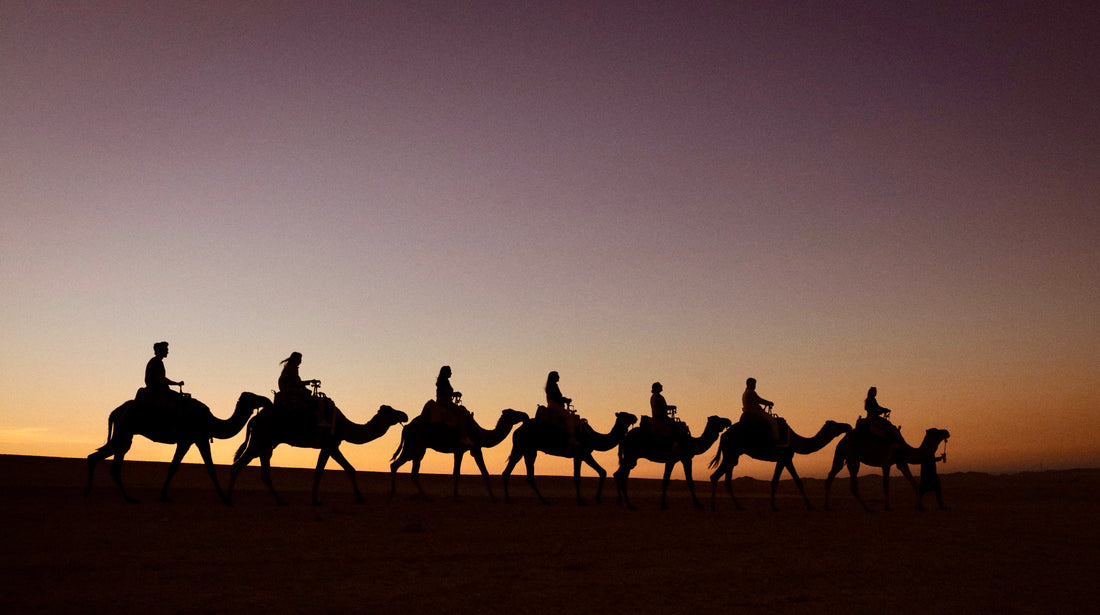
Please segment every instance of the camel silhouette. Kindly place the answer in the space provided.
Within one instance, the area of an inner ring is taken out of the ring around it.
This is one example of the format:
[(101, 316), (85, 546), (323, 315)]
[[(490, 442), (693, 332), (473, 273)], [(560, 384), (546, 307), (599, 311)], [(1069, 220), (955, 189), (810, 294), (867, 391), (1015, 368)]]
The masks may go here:
[(710, 468), (717, 468), (711, 476), (712, 491), (711, 496), (711, 509), (716, 507), (716, 495), (719, 478), (724, 476), (726, 488), (737, 509), (744, 509), (733, 493), (732, 484), (732, 473), (741, 455), (747, 455), (753, 459), (776, 462), (771, 484), (771, 509), (777, 510), (774, 498), (783, 469), (787, 469), (798, 488), (808, 510), (813, 508), (805, 492), (804, 486), (793, 465), (794, 454), (810, 454), (819, 451), (835, 438), (852, 430), (850, 425), (829, 420), (814, 436), (807, 438), (799, 435), (788, 427), (789, 443), (787, 447), (776, 447), (770, 431), (742, 421), (733, 425), (722, 434), (716, 455), (710, 464)]
[(411, 479), (418, 491), (418, 497), (429, 499), (419, 480), (420, 464), (428, 448), (454, 455), (453, 475), (454, 479), (453, 498), (458, 499), (458, 487), (462, 458), (468, 450), (477, 464), (485, 481), (491, 500), (496, 501), (482, 453), (482, 448), (490, 448), (502, 442), (514, 426), (530, 419), (526, 413), (510, 409), (503, 410), (494, 428), (490, 430), (483, 429), (472, 417), (466, 433), (474, 446), (462, 444), (462, 434), (458, 428), (442, 422), (431, 422), (428, 417), (428, 406), (435, 402), (429, 401), (423, 413), (410, 421), (402, 430), (401, 441), (391, 460), (391, 497), (396, 494), (396, 482), (397, 470), (408, 461), (412, 461)]
[(141, 435), (155, 442), (166, 444), (177, 444), (160, 496), (161, 501), (169, 503), (168, 491), (169, 485), (187, 451), (194, 445), (198, 449), (220, 499), (228, 505), (228, 499), (221, 489), (211, 457), (210, 439), (228, 439), (238, 434), (255, 409), (270, 407), (271, 401), (267, 398), (247, 392), (242, 392), (229, 419), (222, 420), (214, 416), (206, 405), (191, 397), (181, 397), (179, 405), (167, 407), (151, 405), (135, 400), (127, 401), (110, 413), (108, 423), (108, 441), (88, 457), (88, 479), (84, 494), (88, 495), (92, 489), (95, 466), (102, 460), (113, 456), (110, 473), (126, 501), (134, 504), (138, 501), (128, 495), (122, 483), (121, 470), (125, 455), (130, 449), (134, 435)]
[(638, 421), (635, 415), (620, 411), (612, 428), (607, 434), (598, 433), (585, 421), (576, 428), (575, 437), (578, 443), (570, 447), (568, 431), (563, 427), (538, 419), (526, 421), (516, 429), (512, 436), (513, 446), (507, 466), (503, 473), (505, 500), (509, 500), (508, 484), (510, 475), (521, 458), (526, 462), (526, 481), (544, 504), (550, 503), (542, 496), (535, 482), (534, 465), (538, 452), (561, 457), (573, 458), (574, 482), (578, 505), (586, 504), (581, 494), (580, 483), (581, 462), (585, 463), (599, 474), (599, 481), (595, 498), (597, 502), (601, 502), (602, 490), (607, 473), (595, 460), (591, 454), (595, 451), (608, 451), (620, 443), (630, 427)]
[(637, 427), (630, 430), (619, 445), (619, 466), (614, 474), (618, 495), (618, 500), (632, 510), (637, 508), (630, 502), (627, 491), (627, 483), (630, 472), (641, 458), (665, 464), (662, 484), (661, 509), (667, 509), (667, 489), (673, 469), (678, 462), (683, 466), (688, 488), (696, 508), (703, 508), (695, 493), (692, 472), (692, 461), (695, 456), (703, 453), (711, 447), (718, 438), (720, 433), (732, 424), (730, 420), (722, 417), (710, 416), (702, 434), (696, 438), (691, 437), (689, 432), (680, 436), (656, 433), (644, 427)]
[(890, 467), (896, 466), (907, 479), (917, 495), (917, 508), (924, 511), (921, 487), (914, 479), (908, 466), (919, 463), (922, 467), (922, 480), (929, 489), (936, 491), (938, 504), (943, 509), (942, 495), (940, 491), (938, 476), (923, 479), (925, 470), (935, 473), (936, 452), (940, 443), (946, 441), (950, 434), (947, 430), (932, 428), (927, 430), (921, 444), (915, 448), (907, 444), (903, 438), (899, 441), (887, 439), (861, 427), (862, 419), (855, 429), (843, 437), (838, 443), (835, 451), (831, 469), (825, 481), (825, 508), (829, 509), (829, 496), (832, 483), (841, 468), (847, 465), (849, 471), (851, 491), (866, 512), (871, 510), (860, 495), (857, 479), (860, 463), (882, 468), (884, 508), (890, 511), (889, 494)]
[(334, 407), (332, 427), (303, 426), (302, 417), (291, 409), (276, 405), (259, 413), (248, 422), (245, 440), (236, 452), (230, 473), (228, 492), (230, 498), (238, 475), (254, 458), (259, 457), (261, 464), (261, 478), (279, 504), (285, 504), (273, 486), (270, 474), (270, 461), (274, 449), (280, 442), (295, 447), (320, 449), (312, 489), (312, 503), (319, 506), (318, 490), (325, 466), (331, 456), (349, 475), (356, 503), (364, 501), (356, 480), (356, 471), (339, 450), (340, 444), (345, 441), (354, 444), (364, 444), (380, 437), (393, 425), (408, 421), (407, 414), (384, 404), (366, 424), (358, 424), (350, 420), (339, 409)]

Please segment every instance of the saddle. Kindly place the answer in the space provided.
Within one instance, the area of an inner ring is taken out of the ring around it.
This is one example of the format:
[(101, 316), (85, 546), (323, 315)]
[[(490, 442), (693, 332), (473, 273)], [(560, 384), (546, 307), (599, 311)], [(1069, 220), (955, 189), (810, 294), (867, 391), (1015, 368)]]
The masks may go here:
[(276, 392), (274, 398), (275, 408), (279, 408), (290, 421), (303, 431), (319, 431), (321, 426), (319, 422), (323, 421), (328, 423), (325, 429), (334, 429), (335, 420), (335, 405), (333, 401), (323, 394), (311, 395), (299, 395), (292, 393)]
[(690, 432), (686, 424), (678, 419), (673, 419), (672, 425), (668, 422), (656, 419), (654, 417), (643, 415), (640, 420), (639, 427), (643, 431), (655, 436), (664, 437), (677, 437), (690, 436)]
[(859, 433), (876, 437), (883, 440), (894, 441), (901, 441), (900, 429), (884, 417), (862, 417), (857, 419), (855, 429)]
[(146, 387), (143, 387), (138, 389), (133, 400), (141, 405), (154, 410), (166, 412), (181, 409), (184, 405), (184, 400), (190, 398), (190, 394), (182, 393), (177, 393), (171, 390), (165, 391), (160, 391)]
[[(421, 415), (427, 419), (429, 423), (441, 423), (450, 427), (458, 427), (459, 423), (459, 417), (454, 409), (446, 407), (435, 400), (429, 400), (423, 407)], [(462, 411), (466, 411), (464, 407), (458, 406)]]

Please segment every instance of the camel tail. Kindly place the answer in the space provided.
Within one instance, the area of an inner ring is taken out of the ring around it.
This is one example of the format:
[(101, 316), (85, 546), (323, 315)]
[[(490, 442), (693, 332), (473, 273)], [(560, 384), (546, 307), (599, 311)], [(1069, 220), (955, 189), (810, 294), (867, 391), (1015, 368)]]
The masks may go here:
[(395, 452), (391, 458), (391, 463), (398, 459), (403, 450), (405, 443), (405, 429), (402, 429), (399, 444)]
[(250, 419), (245, 427), (246, 435), (244, 441), (235, 453), (233, 458), (234, 462), (240, 459), (245, 451), (247, 450), (251, 437), (253, 428), (252, 422)]
[(127, 402), (110, 412), (108, 419), (108, 434), (106, 443), (96, 450), (102, 450), (108, 446), (112, 439), (117, 423), (122, 415), (124, 415), (128, 409), (127, 405), (131, 402)]
[(708, 468), (714, 468), (718, 467), (721, 462), (722, 458), (722, 451), (721, 446), (719, 446), (716, 455), (710, 463)]

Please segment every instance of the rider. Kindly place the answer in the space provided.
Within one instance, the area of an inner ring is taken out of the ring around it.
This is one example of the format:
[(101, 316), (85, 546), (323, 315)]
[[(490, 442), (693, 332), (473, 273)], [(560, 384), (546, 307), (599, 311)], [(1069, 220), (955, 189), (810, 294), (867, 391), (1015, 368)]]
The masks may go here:
[(473, 444), (469, 436), (469, 424), (472, 418), (468, 410), (458, 404), (456, 400), (461, 399), (462, 393), (454, 391), (449, 381), (452, 372), (449, 366), (443, 365), (436, 380), (436, 403), (454, 418), (460, 431), (460, 443), (471, 448)]
[(673, 416), (676, 406), (668, 404), (662, 394), (663, 388), (661, 382), (653, 382), (651, 389), (651, 395), (650, 402), (652, 418), (660, 425), (667, 429), (669, 433), (674, 434), (678, 433), (682, 428), (680, 422)]
[(149, 360), (146, 367), (144, 379), (149, 399), (159, 404), (173, 405), (179, 401), (182, 395), (175, 391), (171, 390), (170, 386), (184, 386), (184, 381), (177, 382), (167, 378), (163, 360), (169, 353), (168, 342), (163, 341), (153, 344), (154, 357)]
[(751, 377), (746, 380), (746, 388), (742, 397), (742, 415), (741, 420), (748, 423), (755, 423), (761, 425), (767, 425), (770, 429), (774, 445), (778, 447), (785, 447), (789, 443), (780, 441), (778, 422), (774, 416), (764, 408), (769, 410), (774, 407), (774, 403), (759, 396), (756, 391), (756, 379)]
[(900, 433), (897, 428), (888, 420), (892, 410), (880, 406), (877, 400), (877, 388), (873, 386), (869, 388), (864, 404), (864, 408), (867, 414), (868, 422), (871, 429), (880, 435), (892, 437), (896, 436), (900, 437)]
[(576, 414), (566, 407), (573, 401), (563, 396), (558, 385), (559, 375), (555, 370), (548, 373), (545, 389), (547, 404), (547, 408), (563, 422), (568, 433), (568, 441), (571, 446), (579, 444), (576, 438), (576, 429), (578, 418)]
[(283, 368), (278, 380), (280, 402), (285, 402), (289, 407), (303, 409), (313, 407), (318, 427), (332, 427), (323, 413), (323, 404), (313, 399), (313, 395), (309, 388), (311, 386), (320, 386), (320, 381), (315, 379), (303, 381), (299, 374), (299, 367), (302, 361), (302, 354), (295, 351), (286, 359), (281, 362)]

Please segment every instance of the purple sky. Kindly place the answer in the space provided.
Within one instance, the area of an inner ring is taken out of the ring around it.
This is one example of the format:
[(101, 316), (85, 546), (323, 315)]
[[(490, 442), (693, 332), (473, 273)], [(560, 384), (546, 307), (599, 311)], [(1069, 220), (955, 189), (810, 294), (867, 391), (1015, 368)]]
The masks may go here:
[[(1100, 17), (1075, 3), (787, 3), (521, 2), (455, 3), (3, 2), (0, 6), (0, 370), (0, 452), (83, 456), (103, 442), (107, 411), (134, 395), (154, 341), (171, 341), (168, 373), (224, 417), (241, 390), (265, 393), (275, 386), (280, 361), (294, 350), (304, 353), (303, 377), (316, 377), (351, 418), (363, 421), (383, 402), (417, 414), (444, 363), (483, 423), (507, 407), (533, 412), (550, 369), (597, 430), (609, 429), (615, 411), (647, 412), (649, 385), (657, 379), (696, 431), (711, 413), (737, 419), (744, 379), (752, 375), (797, 431), (811, 434), (828, 418), (853, 422), (871, 385), (913, 439), (932, 425), (952, 430), (957, 471), (1099, 464), (1100, 330)], [(398, 440), (397, 433), (345, 452), (360, 470), (382, 470)], [(171, 448), (138, 442), (134, 458), (168, 459)], [(279, 450), (275, 463), (312, 465), (313, 454)], [(429, 452), (425, 470), (448, 471), (450, 458)], [(803, 460), (809, 474), (822, 473), (830, 453)], [(215, 447), (216, 462), (227, 463), (237, 440)], [(502, 470), (506, 444), (488, 455), (493, 472)], [(767, 465), (746, 461), (744, 473), (769, 474)], [(542, 460), (539, 471), (562, 471), (569, 465)]]

